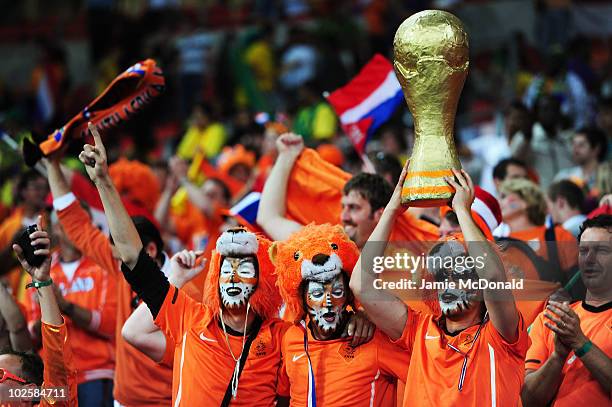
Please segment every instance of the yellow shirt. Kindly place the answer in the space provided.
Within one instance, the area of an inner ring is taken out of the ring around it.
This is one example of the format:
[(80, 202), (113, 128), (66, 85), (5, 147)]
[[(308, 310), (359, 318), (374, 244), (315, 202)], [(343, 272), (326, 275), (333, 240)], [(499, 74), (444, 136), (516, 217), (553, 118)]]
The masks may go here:
[(190, 126), (185, 134), (178, 147), (177, 153), (180, 158), (191, 160), (197, 151), (202, 151), (208, 159), (218, 155), (226, 141), (227, 135), (224, 127), (219, 123), (213, 123), (204, 129), (200, 129), (194, 126)]

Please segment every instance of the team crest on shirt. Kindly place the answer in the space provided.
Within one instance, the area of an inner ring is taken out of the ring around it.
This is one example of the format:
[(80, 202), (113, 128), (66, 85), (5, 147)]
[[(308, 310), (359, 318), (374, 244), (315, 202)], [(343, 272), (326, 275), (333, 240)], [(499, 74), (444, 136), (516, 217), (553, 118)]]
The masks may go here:
[(271, 336), (269, 331), (261, 332), (260, 333), (252, 344), (250, 352), (250, 356), (254, 358), (264, 357), (270, 352), (271, 346)]
[(472, 343), (474, 339), (472, 335), (470, 334), (466, 334), (463, 343), (463, 345), (466, 346)]
[(338, 352), (341, 355), (345, 362), (350, 363), (354, 360), (357, 355), (358, 349), (359, 348), (352, 347), (349, 342), (345, 342), (340, 345)]

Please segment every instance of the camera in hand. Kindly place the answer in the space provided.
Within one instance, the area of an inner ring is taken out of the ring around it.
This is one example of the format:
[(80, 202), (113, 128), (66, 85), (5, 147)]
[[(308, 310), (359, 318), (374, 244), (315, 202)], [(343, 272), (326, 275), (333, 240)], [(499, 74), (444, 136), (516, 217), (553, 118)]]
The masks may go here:
[(29, 226), (23, 230), (21, 234), (17, 238), (15, 243), (20, 246), (23, 252), (23, 256), (28, 263), (29, 264), (34, 267), (39, 267), (45, 260), (46, 256), (40, 255), (35, 255), (34, 251), (40, 248), (37, 246), (33, 246), (31, 243), (30, 235), (38, 230), (37, 225), (34, 224)]

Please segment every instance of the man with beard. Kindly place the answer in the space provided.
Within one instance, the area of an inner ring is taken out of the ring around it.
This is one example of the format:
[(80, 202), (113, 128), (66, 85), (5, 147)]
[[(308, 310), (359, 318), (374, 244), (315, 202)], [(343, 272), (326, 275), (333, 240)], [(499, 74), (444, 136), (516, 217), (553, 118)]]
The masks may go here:
[[(132, 288), (147, 305), (156, 323), (174, 344), (175, 352), (173, 375), (173, 405), (235, 405), (273, 406), (277, 401), (277, 395), (284, 396), (288, 391), (277, 379), (280, 366), (280, 342), (286, 323), (274, 318), (280, 306), (280, 297), (274, 286), (273, 268), (267, 255), (268, 241), (242, 229), (228, 230), (218, 240), (207, 278), (204, 304), (197, 303), (179, 289), (171, 285), (156, 263), (148, 256), (108, 174), (105, 150), (98, 132), (90, 126), (96, 145), (85, 145), (79, 157), (99, 192), (116, 247), (121, 257), (124, 276)], [(195, 259), (190, 259), (184, 267), (197, 268)]]
[(348, 286), (349, 275), (359, 255), (357, 247), (346, 235), (340, 226), (310, 224), (291, 236), (287, 241), (274, 243), (271, 252), (271, 256), (277, 268), (279, 287), (289, 315), (294, 318), (295, 325), (288, 329), (283, 339), (282, 350), (284, 370), (288, 378), (292, 406), (389, 406), (395, 404), (397, 379), (404, 381), (408, 366), (409, 354), (391, 343), (390, 339), (380, 331), (376, 331), (371, 341), (357, 348), (351, 346), (350, 339), (342, 337), (342, 333), (349, 320), (348, 306), (355, 308), (354, 298)]
[[(422, 314), (414, 311), (390, 291), (373, 287), (377, 275), (361, 256), (351, 276), (350, 287), (376, 325), (401, 347), (411, 354), (407, 380), (410, 390), (405, 393), (404, 406), (459, 405), (518, 405), (523, 378), (524, 360), (529, 341), (523, 317), (517, 310), (511, 291), (487, 289), (481, 290), (461, 290), (461, 284), (458, 291), (438, 290), (438, 296), (442, 315)], [(497, 283), (506, 281), (504, 268), (494, 249), (488, 244), (484, 235), (471, 217), (470, 207), (474, 199), (474, 185), (466, 172), (453, 170), (455, 179), (447, 178), (447, 182), (456, 189), (451, 205), (457, 216), (466, 243), (456, 240), (436, 245), (428, 259), (435, 267), (428, 268), (438, 282), (459, 284), (477, 278)], [(403, 209), (401, 205), (401, 190), (406, 174), (405, 169), (363, 253), (369, 256), (382, 256), (386, 245), (374, 243), (387, 242), (394, 222)], [(434, 262), (437, 256), (450, 257), (455, 265), (450, 267)], [(473, 257), (473, 266), (468, 266), (468, 257)], [(482, 267), (477, 266), (480, 257)]]
[(526, 376), (522, 396), (525, 405), (575, 406), (579, 405), (592, 406), (611, 405), (612, 374), (612, 215), (601, 215), (583, 222), (579, 239), (579, 266), (583, 282), (587, 289), (585, 300), (572, 304), (550, 301), (545, 311), (534, 322), (530, 330), (532, 345), (529, 349), (525, 363)]

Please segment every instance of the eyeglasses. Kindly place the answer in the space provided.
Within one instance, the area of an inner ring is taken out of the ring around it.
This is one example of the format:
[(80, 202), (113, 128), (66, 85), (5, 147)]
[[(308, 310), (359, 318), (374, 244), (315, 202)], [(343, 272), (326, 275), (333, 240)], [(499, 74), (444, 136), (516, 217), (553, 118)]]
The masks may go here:
[(20, 383), (27, 384), (28, 382), (27, 380), (15, 375), (7, 370), (2, 368), (0, 368), (0, 383), (3, 383), (7, 380), (12, 380)]

